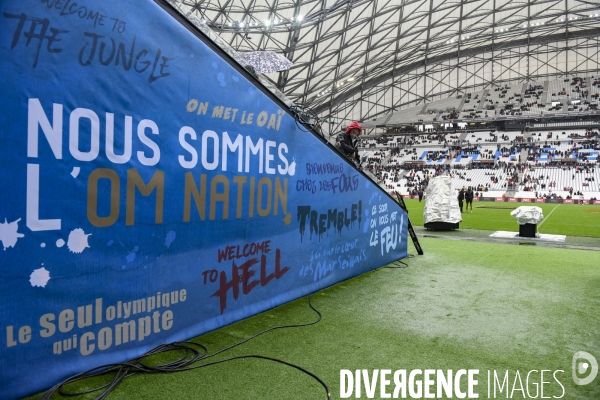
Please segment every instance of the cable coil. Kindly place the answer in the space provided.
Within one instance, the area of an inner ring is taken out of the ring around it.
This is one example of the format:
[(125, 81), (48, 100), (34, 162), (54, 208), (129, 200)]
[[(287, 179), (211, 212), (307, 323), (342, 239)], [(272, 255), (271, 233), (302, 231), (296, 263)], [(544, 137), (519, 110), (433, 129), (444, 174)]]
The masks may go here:
[[(331, 398), (329, 388), (323, 380), (313, 373), (300, 366), (276, 358), (253, 354), (232, 357), (215, 361), (207, 362), (200, 365), (192, 365), (198, 362), (207, 360), (215, 356), (247, 342), (268, 332), (278, 329), (304, 327), (316, 324), (322, 319), (322, 315), (312, 304), (312, 293), (309, 297), (309, 307), (319, 316), (316, 320), (308, 323), (277, 326), (271, 327), (241, 341), (210, 354), (204, 345), (189, 341), (175, 342), (167, 344), (162, 344), (137, 357), (122, 363), (116, 363), (99, 366), (89, 370), (72, 376), (54, 386), (46, 391), (40, 396), (39, 400), (49, 400), (56, 393), (65, 396), (77, 396), (104, 390), (94, 399), (99, 400), (104, 399), (126, 378), (139, 374), (172, 373), (193, 370), (234, 360), (251, 358), (272, 361), (294, 368), (308, 375), (319, 382), (326, 392), (328, 400)], [(104, 376), (111, 378), (110, 382), (85, 391), (73, 392), (68, 391), (65, 386), (85, 379)], [(181, 356), (175, 360), (164, 364), (156, 365), (149, 365), (144, 362), (144, 358), (169, 352), (184, 352)]]

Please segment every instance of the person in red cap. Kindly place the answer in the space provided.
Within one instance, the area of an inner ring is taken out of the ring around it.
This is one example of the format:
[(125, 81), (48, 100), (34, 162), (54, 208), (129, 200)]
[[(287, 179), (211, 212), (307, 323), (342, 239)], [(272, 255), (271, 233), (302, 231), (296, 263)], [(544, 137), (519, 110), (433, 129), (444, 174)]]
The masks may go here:
[(353, 159), (360, 163), (360, 159), (357, 146), (355, 140), (360, 134), (362, 130), (362, 126), (357, 121), (353, 121), (346, 129), (345, 132), (339, 133), (336, 139), (336, 144), (342, 153), (348, 157), (348, 158)]

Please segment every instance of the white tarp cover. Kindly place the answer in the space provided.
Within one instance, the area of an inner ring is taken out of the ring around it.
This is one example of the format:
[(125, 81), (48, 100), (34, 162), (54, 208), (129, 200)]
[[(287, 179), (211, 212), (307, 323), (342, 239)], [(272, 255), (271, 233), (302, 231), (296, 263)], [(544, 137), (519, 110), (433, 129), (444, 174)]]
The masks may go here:
[(517, 220), (520, 225), (529, 224), (536, 224), (543, 219), (542, 208), (535, 206), (521, 206), (511, 212), (511, 216), (517, 219)]
[(425, 194), (424, 223), (437, 222), (457, 223), (462, 221), (460, 210), (458, 203), (457, 194), (451, 188), (451, 178), (448, 176), (439, 176), (430, 179)]

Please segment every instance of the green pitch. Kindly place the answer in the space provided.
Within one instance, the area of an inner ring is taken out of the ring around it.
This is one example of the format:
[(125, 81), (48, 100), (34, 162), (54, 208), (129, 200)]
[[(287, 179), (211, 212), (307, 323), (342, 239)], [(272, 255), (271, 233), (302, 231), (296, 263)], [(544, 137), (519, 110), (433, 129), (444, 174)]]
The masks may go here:
[[(518, 232), (519, 228), (517, 221), (510, 215), (511, 211), (520, 206), (537, 206), (541, 208), (545, 219), (537, 224), (539, 233), (573, 236), (592, 237), (600, 238), (600, 205), (551, 204), (539, 203), (478, 202), (476, 200), (473, 204), (473, 212), (464, 212), (462, 216), (463, 220), (460, 224), (460, 229), (471, 229), (496, 231), (500, 230)], [(411, 222), (414, 226), (423, 226), (423, 208), (425, 204), (425, 199), (420, 203), (414, 199), (405, 199)]]

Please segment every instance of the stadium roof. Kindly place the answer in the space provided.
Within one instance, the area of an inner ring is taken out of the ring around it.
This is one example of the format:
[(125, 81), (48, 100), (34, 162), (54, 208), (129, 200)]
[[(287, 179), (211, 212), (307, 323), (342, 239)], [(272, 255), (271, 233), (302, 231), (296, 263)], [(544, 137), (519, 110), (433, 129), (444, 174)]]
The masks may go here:
[(168, 0), (191, 21), (203, 21), (237, 51), (272, 50), (286, 57), (295, 64), (290, 70), (269, 75), (280, 90), (296, 103), (309, 106), (322, 115), (348, 120), (379, 116), (391, 110), (416, 105), (435, 96), (447, 97), (462, 90), (492, 83), (518, 79), (525, 81), (533, 77), (554, 76), (574, 72), (597, 73), (600, 6), (596, 0), (443, 0)]

